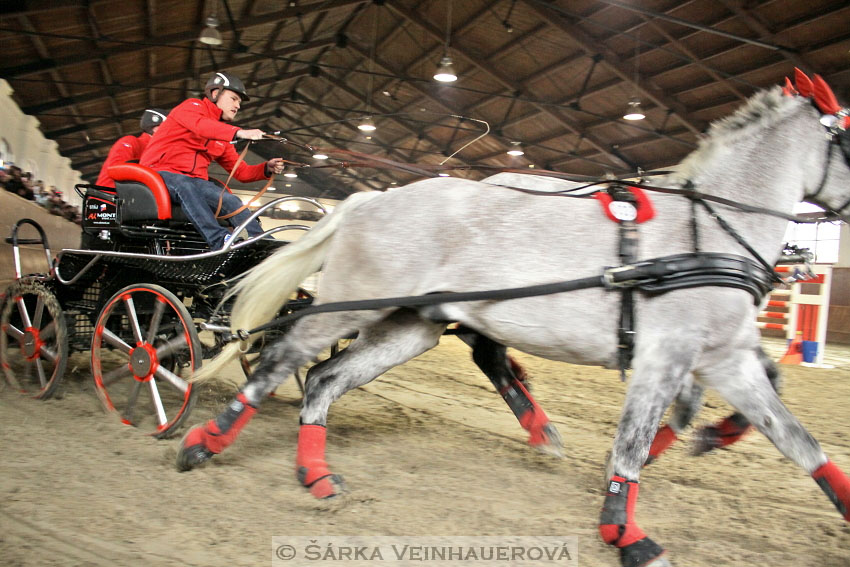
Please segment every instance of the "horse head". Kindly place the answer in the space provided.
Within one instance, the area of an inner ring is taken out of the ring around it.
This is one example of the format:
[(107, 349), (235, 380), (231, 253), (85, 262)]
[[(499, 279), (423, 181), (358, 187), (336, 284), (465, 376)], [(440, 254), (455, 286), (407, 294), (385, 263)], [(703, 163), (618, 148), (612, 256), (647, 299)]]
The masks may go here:
[[(811, 99), (814, 106), (820, 114), (820, 121), (826, 130), (829, 140), (829, 144), (822, 178), (813, 191), (805, 195), (805, 200), (822, 207), (834, 216), (838, 217), (846, 222), (850, 222), (850, 109), (842, 108), (832, 90), (823, 78), (817, 74), (811, 79), (799, 69), (795, 67), (795, 80), (793, 86), (788, 78), (782, 91), (788, 96), (800, 96)], [(834, 160), (833, 156), (838, 151), (844, 160)]]

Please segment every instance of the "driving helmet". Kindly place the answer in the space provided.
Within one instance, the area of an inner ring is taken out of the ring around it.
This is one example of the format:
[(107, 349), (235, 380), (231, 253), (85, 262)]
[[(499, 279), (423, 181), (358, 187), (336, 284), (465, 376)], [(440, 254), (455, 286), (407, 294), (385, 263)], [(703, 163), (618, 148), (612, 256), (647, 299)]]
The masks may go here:
[(211, 94), (214, 89), (225, 89), (230, 90), (236, 93), (241, 97), (242, 101), (248, 101), (249, 99), (243, 82), (236, 76), (226, 72), (216, 72), (207, 82), (204, 89), (206, 96), (215, 102)]
[(167, 110), (156, 108), (150, 108), (145, 110), (140, 120), (140, 127), (142, 131), (152, 135), (153, 133), (153, 128), (160, 125), (165, 121), (168, 114)]

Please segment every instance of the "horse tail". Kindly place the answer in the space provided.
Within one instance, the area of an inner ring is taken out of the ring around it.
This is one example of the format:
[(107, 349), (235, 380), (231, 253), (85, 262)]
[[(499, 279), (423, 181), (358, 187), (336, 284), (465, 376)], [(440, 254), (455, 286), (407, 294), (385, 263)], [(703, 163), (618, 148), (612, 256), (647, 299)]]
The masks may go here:
[[(319, 270), (324, 262), (333, 236), (349, 212), (359, 207), (382, 193), (378, 192), (364, 192), (350, 196), (296, 241), (283, 247), (265, 260), (248, 271), (243, 276), (226, 295), (224, 299), (237, 295), (231, 314), (231, 330), (249, 330), (272, 320), (306, 278)], [(206, 363), (192, 378), (193, 382), (206, 380), (219, 373), (226, 364), (238, 357), (242, 350), (240, 343), (230, 343), (223, 348), (221, 353)]]

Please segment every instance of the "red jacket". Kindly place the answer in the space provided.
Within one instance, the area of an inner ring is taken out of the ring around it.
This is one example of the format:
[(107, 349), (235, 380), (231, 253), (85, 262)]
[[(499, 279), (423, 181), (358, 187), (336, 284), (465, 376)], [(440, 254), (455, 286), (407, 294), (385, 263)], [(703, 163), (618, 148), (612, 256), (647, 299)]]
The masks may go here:
[[(238, 159), (238, 155), (230, 141), (234, 139), (236, 132), (241, 128), (220, 121), (222, 111), (207, 98), (202, 100), (196, 99), (187, 99), (172, 110), (154, 135), (141, 157), (140, 164), (152, 168), (157, 171), (165, 171), (208, 180), (208, 168), (212, 160), (218, 163), (229, 173)], [(265, 163), (249, 165), (242, 161), (233, 176), (240, 181), (247, 182), (265, 179)]]
[(121, 138), (112, 146), (95, 183), (96, 185), (101, 186), (115, 188), (115, 182), (108, 174), (108, 170), (110, 166), (133, 160), (139, 160), (144, 150), (152, 138), (148, 133), (143, 133), (137, 137), (129, 135)]

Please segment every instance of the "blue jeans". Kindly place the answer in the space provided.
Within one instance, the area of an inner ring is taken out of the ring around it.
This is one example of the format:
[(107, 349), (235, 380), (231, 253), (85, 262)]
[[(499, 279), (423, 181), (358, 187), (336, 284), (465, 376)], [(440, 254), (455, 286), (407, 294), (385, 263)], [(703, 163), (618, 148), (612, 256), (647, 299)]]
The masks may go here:
[[(166, 185), (173, 200), (180, 204), (183, 211), (213, 250), (223, 247), (225, 237), (231, 233), (217, 223), (214, 212), (221, 196), (222, 200), (220, 215), (229, 214), (243, 205), (238, 197), (210, 181), (164, 171), (159, 172)], [(249, 208), (226, 220), (234, 227), (238, 226), (252, 214)], [(259, 221), (255, 219), (245, 228), (249, 236), (254, 236), (264, 233)]]

